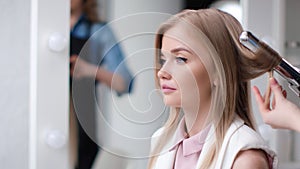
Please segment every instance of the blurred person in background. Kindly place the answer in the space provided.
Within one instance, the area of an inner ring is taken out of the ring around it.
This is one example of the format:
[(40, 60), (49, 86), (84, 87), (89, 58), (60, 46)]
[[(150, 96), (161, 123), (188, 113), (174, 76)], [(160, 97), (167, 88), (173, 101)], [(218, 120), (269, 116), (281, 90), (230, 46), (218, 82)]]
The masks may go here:
[[(71, 111), (77, 118), (73, 121), (70, 122), (73, 127), (70, 127), (74, 135), (77, 135), (77, 156), (76, 169), (90, 169), (99, 150), (99, 146), (95, 143), (96, 139), (96, 112), (97, 100), (96, 89), (95, 87), (98, 82), (106, 85), (118, 93), (118, 95), (130, 92), (132, 77), (124, 61), (124, 55), (110, 27), (104, 22), (99, 19), (96, 0), (71, 0), (71, 14), (70, 29), (71, 33), (70, 40), (70, 45), (71, 89)], [(77, 123), (77, 132), (74, 132), (74, 122)]]

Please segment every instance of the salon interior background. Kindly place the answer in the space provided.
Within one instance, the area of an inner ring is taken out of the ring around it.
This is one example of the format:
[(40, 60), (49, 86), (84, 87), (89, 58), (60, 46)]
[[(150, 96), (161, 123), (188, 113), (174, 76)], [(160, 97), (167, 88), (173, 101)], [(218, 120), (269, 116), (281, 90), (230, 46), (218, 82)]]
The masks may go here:
[[(58, 32), (68, 39), (69, 34), (68, 1), (54, 0), (50, 1), (44, 0), (0, 0), (0, 16), (2, 21), (0, 34), (1, 38), (0, 43), (1, 49), (0, 76), (2, 80), (0, 84), (0, 127), (0, 169), (60, 169), (73, 168), (74, 162), (69, 148), (68, 135), (68, 98), (69, 94), (68, 85), (68, 52), (67, 48), (57, 51), (50, 50), (48, 41), (53, 32)], [(155, 88), (153, 78), (153, 72), (142, 68), (153, 66), (153, 52), (147, 49), (153, 46), (153, 35), (144, 32), (154, 32), (159, 24), (169, 16), (161, 14), (164, 13), (173, 14), (185, 8), (196, 8), (206, 7), (212, 2), (218, 7), (225, 6), (228, 10), (228, 6), (224, 5), (225, 0), (216, 1), (178, 0), (127, 0), (98, 0), (101, 4), (100, 10), (111, 24), (119, 39), (123, 39), (121, 43), (127, 56), (127, 62), (132, 72), (136, 74), (136, 80), (133, 93), (129, 96), (119, 97), (106, 92), (113, 102), (102, 103), (110, 113), (105, 115), (105, 120), (110, 126), (99, 126), (99, 132), (107, 138), (106, 150), (97, 158), (94, 168), (127, 168), (145, 168), (147, 160), (143, 158), (131, 158), (139, 155), (145, 155), (149, 147), (149, 139), (142, 145), (127, 138), (149, 138), (154, 131), (161, 125), (165, 115), (161, 115), (151, 126), (143, 125), (150, 119), (155, 119), (164, 108), (160, 97), (153, 92)], [(235, 6), (240, 4), (237, 13), (241, 15), (242, 22), (245, 28), (250, 30), (263, 39), (294, 64), (299, 66), (300, 60), (300, 53), (299, 48), (294, 48), (284, 45), (289, 41), (300, 41), (300, 23), (298, 22), (300, 1), (296, 0), (242, 0), (226, 2)], [(263, 125), (258, 113), (258, 109), (254, 103), (254, 111), (262, 133), (271, 146), (278, 152), (282, 169), (293, 169), (300, 168), (300, 135), (291, 131), (279, 130), (273, 130)], [(251, 82), (264, 89), (266, 85), (266, 77), (262, 77)], [(129, 104), (134, 104), (135, 108), (146, 113), (142, 114), (128, 107)], [(113, 105), (118, 105), (125, 113), (121, 116)], [(292, 93), (288, 93), (290, 99), (297, 100)], [(114, 154), (122, 154), (130, 158), (121, 157)], [(133, 123), (137, 121), (141, 123)]]

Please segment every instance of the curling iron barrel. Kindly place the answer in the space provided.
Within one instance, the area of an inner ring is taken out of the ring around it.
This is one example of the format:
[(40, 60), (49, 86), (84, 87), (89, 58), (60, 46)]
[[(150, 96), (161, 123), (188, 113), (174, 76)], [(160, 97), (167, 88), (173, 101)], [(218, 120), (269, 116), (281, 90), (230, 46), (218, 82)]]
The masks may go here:
[(241, 33), (240, 38), (240, 43), (254, 53), (258, 53), (256, 52), (261, 51), (267, 52), (267, 54), (273, 57), (278, 58), (280, 59), (279, 64), (274, 66), (273, 69), (285, 79), (289, 82), (289, 86), (293, 91), (294, 93), (300, 97), (300, 75), (297, 69), (279, 55), (278, 53), (265, 43), (256, 38), (251, 32), (245, 31)]

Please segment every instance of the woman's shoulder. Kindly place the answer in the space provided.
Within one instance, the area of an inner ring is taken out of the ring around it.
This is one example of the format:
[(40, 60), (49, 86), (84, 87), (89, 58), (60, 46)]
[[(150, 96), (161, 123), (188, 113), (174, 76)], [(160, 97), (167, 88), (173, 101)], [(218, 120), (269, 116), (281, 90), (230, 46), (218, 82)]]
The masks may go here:
[(163, 133), (165, 129), (165, 127), (160, 127), (162, 128), (158, 128), (152, 135), (152, 138), (159, 137), (162, 133), (163, 135)]
[(110, 25), (106, 22), (94, 22), (93, 24), (92, 22), (91, 28), (92, 26), (92, 30), (93, 30), (100, 31), (98, 30), (105, 31), (111, 31), (111, 29)]
[(158, 143), (159, 145), (159, 139), (161, 135), (162, 135), (164, 131), (164, 127), (162, 127), (158, 129), (152, 134), (151, 139), (151, 150), (153, 150), (153, 148), (157, 146)]
[(100, 27), (107, 26), (108, 26), (107, 22), (94, 22), (93, 21), (92, 26), (102, 28)]
[(111, 42), (111, 43), (115, 43), (115, 37), (113, 29), (111, 28), (109, 23), (103, 22), (96, 22), (98, 23), (93, 23), (91, 27), (91, 33), (92, 33), (94, 38), (104, 42), (106, 43)]
[(227, 135), (231, 136), (230, 137), (230, 140), (234, 139), (240, 141), (237, 143), (246, 144), (266, 144), (265, 140), (264, 140), (258, 132), (246, 125), (245, 124), (243, 120), (239, 118), (236, 118), (229, 128)]
[[(225, 158), (228, 158), (228, 162), (231, 163), (237, 158), (239, 158), (241, 162), (242, 161), (246, 161), (246, 159), (251, 159), (258, 158), (257, 161), (258, 162), (261, 160), (265, 161), (265, 158), (263, 158), (266, 154), (272, 159), (271, 162), (273, 166), (277, 166), (277, 159), (276, 154), (269, 146), (258, 132), (244, 124), (244, 121), (240, 119), (236, 119), (232, 124), (229, 129), (225, 137), (224, 141), (227, 142), (227, 147), (224, 149), (226, 149), (224, 153), (227, 154)], [(263, 163), (256, 163), (258, 164), (262, 164), (263, 166)], [(255, 165), (254, 162), (253, 165)]]
[(152, 134), (151, 139), (151, 144), (152, 146), (156, 145), (157, 141), (163, 133), (164, 133), (165, 129), (166, 128), (162, 127), (158, 129)]
[(232, 169), (237, 169), (241, 168), (246, 169), (258, 168), (263, 169), (270, 169), (268, 157), (266, 155), (264, 151), (257, 149), (251, 149), (249, 150), (240, 151), (236, 157), (232, 166)]

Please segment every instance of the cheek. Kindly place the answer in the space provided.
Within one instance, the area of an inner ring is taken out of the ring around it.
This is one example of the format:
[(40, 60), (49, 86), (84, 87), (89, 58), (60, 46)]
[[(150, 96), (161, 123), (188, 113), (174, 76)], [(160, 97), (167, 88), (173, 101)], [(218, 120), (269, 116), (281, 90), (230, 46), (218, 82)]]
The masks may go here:
[(202, 99), (210, 99), (211, 93), (211, 85), (209, 76), (206, 71), (204, 72), (200, 72), (203, 74), (199, 74), (201, 75), (197, 78), (198, 90), (200, 94), (201, 92)]
[(201, 92), (202, 99), (210, 99), (211, 95), (211, 87), (210, 83), (203, 83), (199, 82), (202, 84), (200, 84), (198, 89), (199, 91), (200, 94)]
[(199, 94), (198, 89), (201, 84), (202, 83), (198, 83), (199, 79), (199, 77), (189, 70), (183, 70), (175, 76), (176, 82), (178, 86), (178, 88), (183, 98), (188, 99), (192, 97), (199, 97)]
[(200, 69), (198, 64), (198, 67), (193, 67), (188, 70), (183, 71), (179, 73), (175, 76), (177, 84), (179, 88), (180, 92), (183, 97), (188, 99), (195, 98), (201, 98), (210, 97), (211, 87), (209, 76), (205, 69), (204, 68)]

